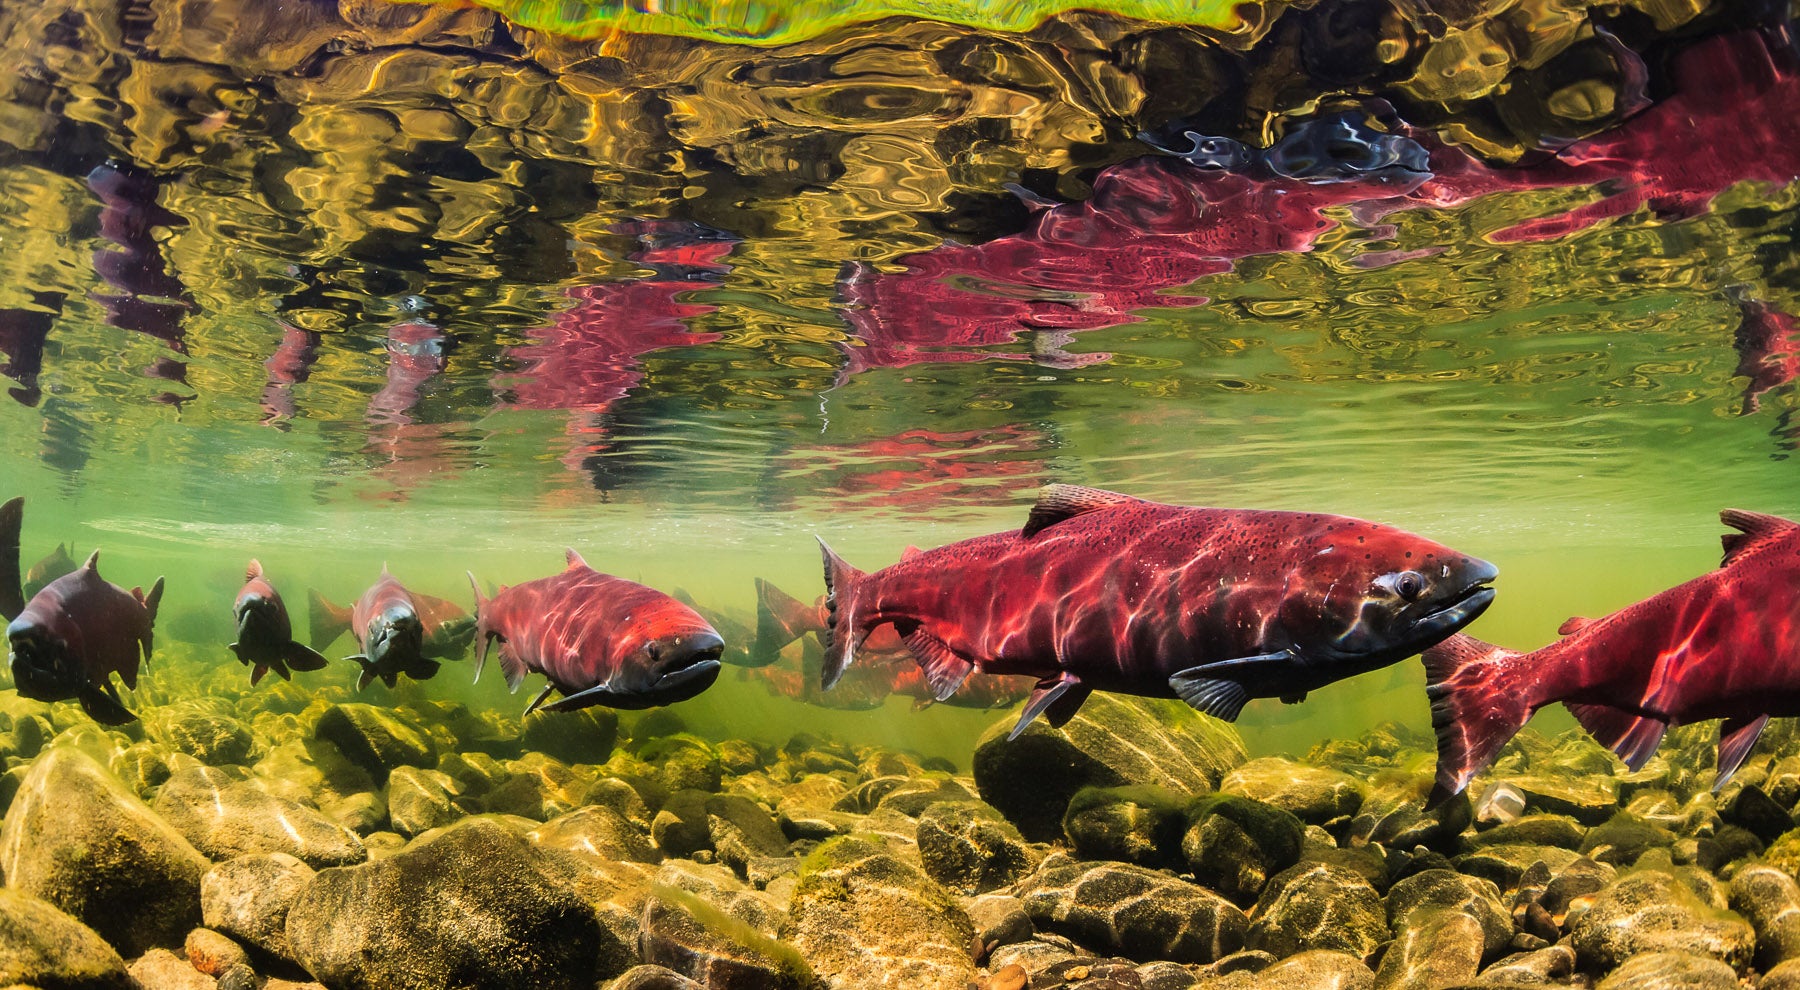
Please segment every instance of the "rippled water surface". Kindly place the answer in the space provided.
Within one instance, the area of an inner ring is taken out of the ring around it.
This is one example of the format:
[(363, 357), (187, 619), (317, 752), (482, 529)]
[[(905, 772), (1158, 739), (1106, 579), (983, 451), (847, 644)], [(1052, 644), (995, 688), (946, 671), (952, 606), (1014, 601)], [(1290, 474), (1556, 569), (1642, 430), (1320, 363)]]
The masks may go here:
[[(1, 496), (26, 495), (24, 557), (104, 547), (106, 576), (127, 586), (169, 575), (160, 650), (186, 664), (229, 664), (230, 598), (253, 554), (297, 603), (307, 587), (352, 600), (386, 564), (413, 588), (467, 601), (466, 571), (506, 584), (552, 572), (572, 545), (599, 569), (674, 590), (747, 629), (759, 576), (806, 600), (821, 592), (814, 533), (859, 566), (1020, 523), (1039, 486), (1070, 481), (1186, 504), (1327, 510), (1390, 522), (1500, 564), (1499, 599), (1476, 630), (1496, 642), (1535, 647), (1570, 613), (1603, 613), (1715, 566), (1722, 507), (1796, 515), (1796, 172), (1800, 76), (1790, 37), (1776, 26), (1646, 5), (1599, 14), (1570, 5), (1524, 34), (1495, 20), (1410, 22), (1379, 4), (1267, 10), (1229, 30), (1064, 13), (1019, 32), (902, 19), (842, 26), (787, 44), (738, 45), (614, 32), (585, 41), (542, 34), (479, 8), (60, 3), (0, 7), (0, 360)], [(797, 722), (917, 747), (961, 763), (990, 714), (888, 699), (879, 712), (829, 711), (777, 696), (781, 682), (729, 669), (714, 689), (679, 709), (702, 732), (784, 738)], [(1411, 662), (1320, 692), (1300, 707), (1257, 701), (1240, 722), (1255, 750), (1291, 750), (1398, 713), (1423, 725), (1422, 673)], [(472, 688), (458, 666), (418, 690), (512, 708), (498, 677)], [(153, 663), (159, 693), (183, 688)], [(352, 683), (346, 664), (316, 682)]]

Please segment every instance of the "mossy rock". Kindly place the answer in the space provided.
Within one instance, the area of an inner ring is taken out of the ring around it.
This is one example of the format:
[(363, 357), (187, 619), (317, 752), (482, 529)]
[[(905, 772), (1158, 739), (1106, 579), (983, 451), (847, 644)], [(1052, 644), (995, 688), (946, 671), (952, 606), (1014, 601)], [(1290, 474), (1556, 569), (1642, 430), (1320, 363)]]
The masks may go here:
[(398, 766), (435, 767), (437, 760), (437, 747), (428, 732), (401, 714), (399, 709), (385, 709), (366, 704), (342, 704), (333, 706), (322, 715), (315, 730), (316, 738), (333, 743), (349, 761), (364, 769), (378, 784), (385, 783), (389, 773)]
[(1240, 904), (1254, 903), (1269, 878), (1294, 865), (1300, 859), (1305, 826), (1291, 813), (1251, 799), (1230, 795), (1215, 795), (1196, 799), (1185, 812), (1187, 825), (1181, 841), (1181, 853), (1197, 882)]
[(1062, 821), (1063, 835), (1082, 859), (1120, 861), (1156, 868), (1181, 864), (1180, 843), (1187, 824), (1185, 812), (1192, 798), (1155, 785), (1130, 785), (1122, 787), (1091, 787), (1080, 790), (1071, 799)]
[(44, 901), (13, 889), (0, 888), (0, 986), (25, 985), (73, 990), (136, 990), (137, 984), (128, 974), (124, 960), (99, 934)]
[(1029, 873), (1042, 857), (1025, 843), (1018, 831), (993, 808), (975, 800), (935, 802), (919, 818), (916, 836), (920, 858), (926, 874), (948, 888), (966, 894), (980, 893), (1008, 886)]
[(1378, 894), (1366, 880), (1354, 872), (1323, 864), (1311, 863), (1296, 866), (1270, 879), (1252, 914), (1257, 919), (1248, 932), (1246, 946), (1282, 957), (1309, 950), (1328, 949), (1366, 957), (1389, 936), (1386, 912)]
[(1094, 949), (1140, 959), (1164, 959), (1188, 963), (1209, 963), (1242, 947), (1248, 923), (1243, 911), (1215, 893), (1162, 872), (1122, 863), (1083, 863), (1055, 855), (1013, 889), (1038, 929), (1062, 935)]
[(799, 950), (817, 975), (837, 986), (876, 986), (915, 987), (962, 986), (977, 976), (968, 954), (975, 930), (953, 896), (920, 870), (892, 856), (879, 838), (847, 836), (824, 842), (804, 859), (782, 936)]

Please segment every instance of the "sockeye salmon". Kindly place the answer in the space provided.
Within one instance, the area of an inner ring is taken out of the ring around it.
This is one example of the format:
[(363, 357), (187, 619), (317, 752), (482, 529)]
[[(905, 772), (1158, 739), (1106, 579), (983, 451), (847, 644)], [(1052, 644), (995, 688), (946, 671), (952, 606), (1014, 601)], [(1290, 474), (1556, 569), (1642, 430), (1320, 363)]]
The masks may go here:
[(251, 685), (255, 686), (270, 669), (274, 670), (283, 680), (292, 680), (290, 670), (311, 671), (322, 669), (328, 664), (323, 654), (293, 640), (291, 620), (282, 598), (265, 576), (260, 562), (252, 558), (246, 570), (246, 582), (234, 601), (233, 612), (237, 627), (237, 640), (228, 646), (243, 664), (252, 665)]
[(1326, 514), (1174, 506), (1095, 489), (1053, 484), (1045, 489), (1022, 529), (965, 540), (912, 556), (880, 571), (866, 574), (847, 565), (821, 541), (830, 613), (822, 684), (834, 684), (871, 630), (892, 623), (924, 671), (938, 700), (949, 699), (972, 672), (1027, 675), (1038, 679), (1013, 734), (1041, 713), (1057, 726), (1068, 720), (1093, 689), (1181, 699), (1201, 711), (1232, 721), (1253, 696), (1297, 701), (1318, 687), (1395, 662), (1439, 641), (1476, 618), (1493, 600), (1494, 565), (1383, 524)]
[[(558, 712), (598, 705), (626, 709), (640, 709), (689, 699), (709, 687), (718, 676), (723, 642), (715, 630), (690, 608), (658, 590), (592, 570), (574, 550), (569, 549), (566, 569), (555, 575), (499, 589), (491, 599), (484, 596), (473, 574), (468, 575), (476, 598), (477, 680), (493, 640), (499, 639), (499, 658), (509, 689), (515, 692), (529, 672), (543, 673), (550, 682), (525, 710), (527, 715), (541, 707)], [(548, 706), (543, 703), (553, 689), (564, 696)]]
[(69, 554), (65, 544), (59, 543), (53, 551), (33, 564), (24, 575), (23, 592), (27, 600), (49, 585), (53, 581), (76, 570), (76, 564)]
[[(411, 599), (421, 626), (420, 656), (427, 660), (459, 660), (466, 656), (474, 636), (474, 617), (453, 601), (407, 589), (407, 594)], [(308, 634), (314, 649), (322, 649), (352, 627), (353, 608), (335, 605), (315, 590), (310, 592), (311, 614)]]
[[(396, 687), (400, 673), (420, 681), (435, 675), (440, 665), (423, 654), (425, 635), (420, 608), (414, 596), (389, 573), (385, 562), (379, 579), (357, 601), (349, 611), (347, 627), (354, 633), (361, 651), (347, 658), (358, 663), (363, 670), (356, 687), (361, 690), (377, 678), (391, 688)], [(346, 626), (344, 612), (314, 591), (312, 595), (311, 628), (314, 648), (323, 647), (336, 639)]]
[(125, 708), (109, 676), (116, 671), (127, 687), (135, 689), (140, 658), (147, 662), (153, 647), (152, 629), (164, 584), (160, 576), (147, 596), (139, 587), (128, 592), (99, 577), (96, 550), (81, 568), (54, 581), (32, 598), (7, 628), (12, 676), (19, 695), (42, 701), (77, 700), (88, 715), (102, 724), (121, 725), (137, 718)]
[(1800, 524), (1775, 516), (1728, 508), (1721, 521), (1738, 532), (1725, 534), (1720, 568), (1594, 621), (1573, 617), (1559, 629), (1562, 639), (1529, 653), (1506, 649), (1456, 634), (1424, 652), (1433, 722), (1438, 738), (1438, 768), (1430, 805), (1462, 791), (1538, 708), (1561, 701), (1591, 735), (1636, 771), (1652, 756), (1669, 726), (1720, 718), (1716, 788), (1738, 769), (1771, 716), (1800, 715), (1800, 641), (1795, 634), (1800, 618)]
[[(776, 663), (788, 645), (810, 634), (822, 640), (828, 624), (828, 611), (823, 596), (809, 606), (764, 579), (756, 577), (757, 623), (754, 644), (749, 652), (749, 665), (760, 666)], [(904, 644), (888, 625), (872, 632), (860, 648), (866, 653), (881, 657), (910, 656)], [(910, 545), (902, 554), (903, 560), (919, 551)]]

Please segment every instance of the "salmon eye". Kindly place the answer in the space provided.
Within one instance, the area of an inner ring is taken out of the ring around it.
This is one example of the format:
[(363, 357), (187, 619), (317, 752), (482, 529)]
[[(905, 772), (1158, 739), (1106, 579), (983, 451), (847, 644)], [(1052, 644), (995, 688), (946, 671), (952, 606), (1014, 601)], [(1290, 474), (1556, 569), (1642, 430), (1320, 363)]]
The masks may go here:
[(1394, 589), (1399, 596), (1408, 601), (1413, 601), (1423, 592), (1425, 584), (1423, 576), (1415, 571), (1407, 571), (1400, 574), (1395, 581)]

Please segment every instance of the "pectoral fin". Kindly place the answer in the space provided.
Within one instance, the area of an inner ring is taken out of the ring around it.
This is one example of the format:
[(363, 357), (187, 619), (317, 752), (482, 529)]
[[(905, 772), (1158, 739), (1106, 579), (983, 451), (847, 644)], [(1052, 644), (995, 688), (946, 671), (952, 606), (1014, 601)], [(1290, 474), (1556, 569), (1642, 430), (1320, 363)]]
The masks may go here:
[(1732, 777), (1750, 753), (1769, 720), (1768, 714), (1751, 719), (1735, 718), (1728, 719), (1721, 723), (1717, 762), (1718, 768), (1713, 790), (1717, 791)]
[(921, 667), (936, 700), (943, 701), (950, 698), (975, 668), (971, 662), (957, 655), (941, 640), (927, 632), (922, 626), (917, 626), (903, 638), (906, 645)]
[(322, 654), (296, 641), (291, 641), (283, 648), (283, 656), (289, 669), (296, 671), (314, 671), (323, 669), (328, 665), (328, 661)]
[[(548, 683), (544, 688), (532, 701), (524, 711), (523, 716), (529, 716), (543, 704), (555, 687), (554, 683)], [(552, 710), (556, 710), (558, 705), (562, 705), (571, 698), (565, 698), (560, 700), (556, 704), (551, 706)]]
[(83, 711), (97, 722), (107, 725), (123, 725), (137, 720), (136, 716), (126, 708), (116, 697), (116, 692), (103, 691), (92, 685), (87, 685), (78, 694), (77, 699)]
[(1043, 714), (1051, 725), (1059, 728), (1073, 716), (1091, 692), (1075, 675), (1063, 671), (1058, 677), (1039, 680), (1022, 710), (1018, 721), (1008, 737), (1009, 741), (1017, 738), (1038, 715)]
[(1169, 678), (1169, 685), (1183, 701), (1197, 710), (1228, 722), (1236, 720), (1250, 696), (1247, 688), (1238, 681), (1212, 677), (1197, 672), (1205, 670), (1204, 666), (1178, 672)]

